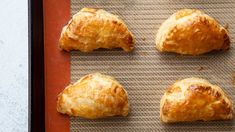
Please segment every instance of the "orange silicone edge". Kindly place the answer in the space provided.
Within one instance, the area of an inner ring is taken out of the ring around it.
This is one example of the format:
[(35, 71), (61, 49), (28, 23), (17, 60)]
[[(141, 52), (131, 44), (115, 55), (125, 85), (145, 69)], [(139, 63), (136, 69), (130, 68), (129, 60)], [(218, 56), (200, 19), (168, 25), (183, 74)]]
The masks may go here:
[(44, 21), (43, 19), (44, 25), (44, 49), (45, 83), (45, 128), (47, 132), (68, 132), (70, 129), (69, 123), (70, 125), (69, 117), (61, 114), (57, 112), (56, 107), (56, 102), (57, 96), (70, 82), (70, 54), (66, 52), (62, 51), (58, 48), (58, 42), (62, 28), (70, 19), (70, 0), (43, 0), (43, 15)]

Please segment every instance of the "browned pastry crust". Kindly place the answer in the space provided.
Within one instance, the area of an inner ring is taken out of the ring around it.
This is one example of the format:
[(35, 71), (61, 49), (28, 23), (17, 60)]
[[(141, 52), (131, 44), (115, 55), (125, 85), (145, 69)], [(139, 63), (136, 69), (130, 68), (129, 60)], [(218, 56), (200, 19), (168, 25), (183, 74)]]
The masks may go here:
[(77, 116), (90, 119), (104, 118), (107, 117), (120, 115), (121, 116), (127, 116), (129, 111), (128, 95), (123, 86), (118, 83), (115, 79), (109, 76), (98, 73), (93, 73), (95, 74), (90, 74), (83, 77), (74, 84), (72, 85), (67, 86), (58, 96), (57, 103), (57, 111), (61, 113), (70, 115), (71, 116)]
[(104, 10), (100, 9), (84, 8), (83, 9), (73, 16), (72, 18), (67, 25), (63, 28), (59, 42), (59, 47), (64, 50), (68, 51), (75, 50), (79, 50), (83, 52), (90, 52), (96, 49), (103, 48), (109, 49), (116, 48), (121, 48), (127, 52), (129, 52), (133, 50), (134, 46), (134, 38), (132, 34), (128, 29), (124, 22), (117, 16), (109, 13)]
[(213, 85), (207, 81), (203, 79), (197, 78), (189, 78), (178, 81), (167, 89), (164, 95), (161, 100), (160, 105), (160, 117), (162, 121), (166, 123), (179, 122), (194, 121), (201, 120), (205, 121), (216, 120), (227, 120), (233, 118), (233, 106), (232, 102), (219, 86)]
[(192, 9), (184, 9), (177, 12), (168, 18), (161, 26), (158, 31), (156, 38), (156, 46), (159, 51), (164, 52), (173, 52), (181, 54), (197, 55), (209, 52), (215, 50), (225, 50), (229, 48), (230, 44), (230, 39), (227, 30), (219, 24), (216, 20), (202, 12), (198, 10)]

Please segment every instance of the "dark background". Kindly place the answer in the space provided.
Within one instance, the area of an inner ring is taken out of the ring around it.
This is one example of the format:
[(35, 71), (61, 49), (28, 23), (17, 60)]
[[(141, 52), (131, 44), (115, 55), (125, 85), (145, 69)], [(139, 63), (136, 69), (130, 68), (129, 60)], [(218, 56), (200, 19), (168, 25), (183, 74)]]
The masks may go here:
[(29, 77), (31, 80), (31, 82), (29, 82), (29, 96), (29, 102), (30, 106), (29, 107), (29, 131), (36, 132), (44, 132), (45, 130), (45, 112), (44, 110), (45, 106), (44, 99), (45, 101), (44, 88), (44, 55), (43, 32), (43, 0), (29, 0), (29, 60), (30, 58), (29, 65)]

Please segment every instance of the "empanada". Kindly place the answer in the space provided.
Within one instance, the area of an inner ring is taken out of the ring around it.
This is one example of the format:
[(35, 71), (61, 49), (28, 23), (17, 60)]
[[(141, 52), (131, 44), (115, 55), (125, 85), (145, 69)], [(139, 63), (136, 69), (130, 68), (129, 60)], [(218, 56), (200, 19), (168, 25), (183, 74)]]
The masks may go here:
[(103, 118), (113, 116), (127, 116), (129, 111), (128, 95), (122, 85), (113, 78), (109, 76), (98, 73), (94, 73), (85, 76), (78, 80), (75, 84), (67, 86), (63, 91), (63, 92), (58, 95), (57, 104), (57, 111), (61, 113), (70, 115), (71, 116), (77, 116), (90, 119)]
[(200, 120), (204, 121), (215, 120), (225, 120), (232, 119), (233, 115), (233, 103), (223, 91), (219, 86), (213, 85), (206, 80), (198, 78), (189, 78), (178, 81), (168, 88), (165, 93), (161, 100), (160, 105), (160, 117), (162, 121), (166, 123), (177, 122), (195, 121)]
[(160, 27), (157, 34), (156, 39), (156, 48), (162, 52), (173, 52), (181, 54), (197, 55), (209, 52), (215, 50), (225, 50), (229, 48), (230, 44), (230, 39), (227, 30), (219, 24), (216, 20), (202, 12), (198, 10), (192, 9), (184, 9), (175, 13), (166, 20)]
[(79, 50), (83, 52), (90, 52), (96, 49), (103, 48), (109, 49), (116, 48), (122, 48), (124, 51), (129, 52), (133, 50), (135, 41), (133, 36), (132, 34), (128, 29), (124, 22), (117, 16), (109, 13), (104, 10), (100, 9), (84, 8), (83, 9), (73, 16), (72, 18), (67, 25), (63, 28), (59, 42), (59, 47), (67, 51), (75, 50)]

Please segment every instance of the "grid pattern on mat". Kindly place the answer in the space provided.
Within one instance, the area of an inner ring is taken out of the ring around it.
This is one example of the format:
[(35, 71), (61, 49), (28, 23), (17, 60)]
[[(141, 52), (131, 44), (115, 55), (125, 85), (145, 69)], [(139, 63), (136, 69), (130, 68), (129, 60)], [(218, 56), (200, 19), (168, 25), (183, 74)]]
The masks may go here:
[[(210, 0), (123, 0), (71, 0), (71, 16), (84, 7), (89, 7), (102, 8), (112, 13), (120, 16), (125, 22), (136, 37), (136, 43), (134, 52), (130, 53), (126, 53), (121, 50), (100, 50), (90, 53), (82, 53), (78, 51), (73, 51), (71, 61), (71, 82), (74, 82), (84, 75), (89, 73), (98, 72), (105, 73), (114, 77), (124, 86), (128, 92), (131, 106), (131, 111), (128, 117), (115, 117), (106, 119), (92, 120), (88, 120), (75, 117), (71, 117), (70, 122), (70, 127), (71, 131), (94, 131), (98, 132), (109, 131), (192, 131), (219, 131), (235, 131), (235, 121), (221, 121), (203, 122), (185, 123), (165, 125), (160, 122), (159, 115), (159, 102), (166, 88), (177, 80), (189, 77), (201, 77), (207, 79), (211, 82), (221, 86), (230, 96), (234, 101), (235, 97), (235, 87), (232, 83), (232, 73), (235, 72), (235, 47), (234, 43), (235, 29), (235, 0), (229, 0), (220, 1)], [(200, 9), (217, 19), (222, 25), (229, 24), (229, 29), (232, 40), (232, 45), (231, 49), (225, 52), (216, 52), (198, 56), (183, 56), (171, 53), (159, 53), (155, 47), (155, 35), (161, 23), (169, 17), (174, 12), (183, 8), (193, 8)]]

